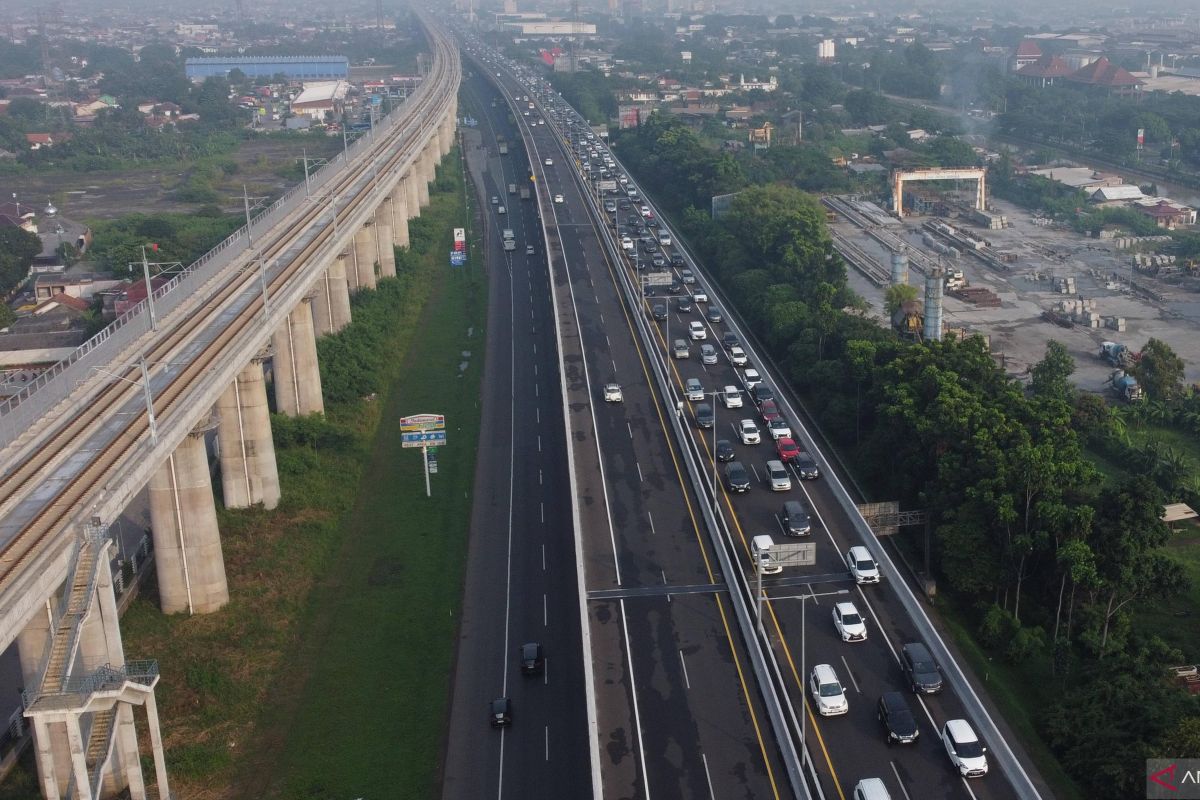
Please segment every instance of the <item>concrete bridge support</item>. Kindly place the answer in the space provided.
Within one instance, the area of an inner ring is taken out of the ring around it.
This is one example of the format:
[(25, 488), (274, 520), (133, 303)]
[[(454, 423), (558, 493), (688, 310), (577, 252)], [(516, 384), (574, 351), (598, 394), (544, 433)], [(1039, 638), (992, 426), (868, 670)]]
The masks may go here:
[(408, 199), (407, 177), (401, 177), (393, 189), (391, 196), (392, 223), (393, 229), (393, 243), (395, 247), (407, 248), (409, 246), (408, 213), (407, 207)]
[(416, 171), (418, 178), (417, 184), (418, 194), (418, 204), (420, 208), (428, 206), (430, 201), (429, 187), (435, 178), (436, 158), (435, 152), (436, 146), (432, 140), (426, 146), (417, 160)]
[(345, 255), (341, 254), (335, 259), (316, 282), (316, 293), (312, 306), (317, 336), (338, 332), (351, 322), (351, 313)]
[(315, 413), (323, 413), (323, 402), (310, 297), (304, 297), (273, 335), (274, 356), (273, 361), (274, 384), (277, 412), (293, 416), (302, 416)]
[(258, 504), (267, 509), (274, 509), (279, 503), (281, 492), (269, 417), (267, 394), (262, 363), (268, 355), (261, 353), (254, 357), (222, 395), (217, 404), (219, 419), (218, 435), (224, 503), (226, 508), (243, 508)]
[(405, 207), (406, 213), (410, 220), (420, 216), (420, 201), (419, 186), (421, 182), (420, 156), (417, 161), (409, 167), (409, 170), (401, 180), (407, 195)]
[(211, 415), (195, 427), (152, 478), (148, 487), (156, 568), (162, 611), (169, 614), (184, 612), (191, 614), (209, 613), (218, 610), (228, 602), (229, 597), (204, 434), (216, 424)]
[(353, 251), (355, 268), (357, 277), (356, 286), (358, 290), (375, 288), (377, 283), (375, 266), (378, 256), (373, 219), (355, 233)]
[[(65, 725), (48, 723), (33, 717), (33, 739), (39, 783), (46, 797), (59, 796), (66, 791), (72, 768), (70, 746)], [(22, 673), (23, 691), (36, 692), (42, 676), (41, 672), (49, 641), (52, 614), (50, 606), (58, 600), (56, 596), (45, 601), (43, 606), (17, 637), (18, 655)], [(50, 787), (56, 787), (57, 795), (50, 794)]]
[(396, 273), (396, 268), (394, 244), (392, 200), (390, 194), (383, 198), (374, 216), (377, 239), (377, 248), (379, 259), (379, 277), (394, 277)]

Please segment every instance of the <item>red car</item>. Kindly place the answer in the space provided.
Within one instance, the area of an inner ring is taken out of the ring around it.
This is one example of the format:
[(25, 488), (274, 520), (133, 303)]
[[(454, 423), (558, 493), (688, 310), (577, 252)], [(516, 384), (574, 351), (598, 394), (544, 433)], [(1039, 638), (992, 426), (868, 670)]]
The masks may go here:
[(777, 452), (782, 461), (787, 462), (796, 460), (800, 454), (800, 449), (792, 438), (782, 437), (776, 441)]
[(760, 406), (760, 414), (764, 424), (769, 425), (772, 420), (781, 418), (781, 415), (774, 400), (763, 400)]

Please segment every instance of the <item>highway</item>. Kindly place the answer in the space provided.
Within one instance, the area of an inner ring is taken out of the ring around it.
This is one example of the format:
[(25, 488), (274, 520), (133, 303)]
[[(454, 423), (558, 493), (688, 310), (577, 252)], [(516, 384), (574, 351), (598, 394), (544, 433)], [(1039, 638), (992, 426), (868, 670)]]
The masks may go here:
[[(718, 572), (698, 508), (713, 499), (696, 498), (666, 421), (688, 378), (698, 378), (707, 392), (742, 384), (720, 343), (725, 332), (736, 333), (751, 362), (774, 387), (793, 429), (799, 426), (794, 403), (737, 321), (706, 322), (703, 310), (721, 300), (689, 254), (674, 246), (714, 300), (685, 313), (674, 310), (660, 322), (648, 348), (636, 334), (631, 314), (649, 315), (650, 302), (630, 310), (639, 275), (602, 222), (601, 197), (592, 195), (596, 176), (582, 180), (564, 130), (548, 125), (528, 125), (548, 233), (556, 279), (568, 410), (590, 624), (583, 631), (590, 642), (605, 796), (791, 796), (783, 764), (746, 656), (745, 644), (727, 614), (728, 582)], [(881, 778), (894, 798), (986, 798), (1034, 797), (1045, 788), (1033, 785), (1013, 758), (1013, 774), (1006, 774), (992, 758), (990, 775), (968, 781), (952, 770), (938, 735), (947, 719), (969, 718), (977, 731), (981, 726), (957, 689), (974, 692), (939, 640), (927, 642), (940, 658), (948, 686), (940, 695), (916, 696), (906, 690), (897, 655), (902, 644), (921, 640), (910, 592), (876, 543), (873, 548), (886, 580), (863, 588), (852, 582), (843, 559), (847, 548), (864, 541), (835, 477), (803, 482), (793, 469), (791, 490), (772, 493), (764, 483), (766, 459), (776, 458), (769, 435), (761, 445), (734, 444), (736, 456), (752, 473), (752, 489), (732, 498), (721, 483), (716, 498), (728, 540), (739, 556), (744, 579), (752, 576), (749, 537), (766, 532), (783, 541), (778, 515), (783, 499), (803, 499), (813, 511), (817, 563), (766, 579), (765, 635), (782, 670), (790, 711), (803, 716), (813, 796), (847, 798), (861, 778)], [(805, 696), (806, 671), (818, 663), (831, 664), (846, 690), (850, 711), (841, 717), (819, 718)], [(920, 727), (916, 744), (887, 746), (875, 709), (880, 694), (902, 690)], [(832, 602), (852, 600), (867, 620), (868, 637), (864, 642), (842, 643), (831, 622)], [(665, 348), (697, 320), (717, 350), (717, 364), (702, 364), (694, 341), (689, 359), (673, 359)], [(706, 471), (697, 482), (706, 484), (713, 464), (712, 431), (697, 428), (694, 403), (685, 404), (691, 455)], [(745, 393), (741, 410), (715, 404), (716, 436), (736, 443), (735, 422), (757, 414)], [(523, 88), (504, 67), (497, 79), (534, 122), (546, 112), (540, 101), (528, 110)], [(655, 359), (669, 371), (673, 386), (670, 401), (661, 400), (648, 368)], [(624, 404), (604, 404), (600, 396), (602, 384), (616, 380), (624, 390)], [(625, 226), (637, 212), (635, 203), (613, 215), (615, 226)], [(800, 445), (813, 452), (812, 436), (799, 430)], [(602, 467), (597, 477), (589, 468), (589, 452)], [(984, 737), (991, 744), (1012, 738), (1006, 733)]]

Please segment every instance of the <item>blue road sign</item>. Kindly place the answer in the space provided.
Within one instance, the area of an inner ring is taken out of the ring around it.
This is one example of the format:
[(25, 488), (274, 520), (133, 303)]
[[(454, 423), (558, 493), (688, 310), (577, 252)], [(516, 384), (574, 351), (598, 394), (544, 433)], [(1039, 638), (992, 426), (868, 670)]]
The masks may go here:
[(443, 429), (436, 431), (410, 432), (402, 433), (402, 446), (407, 448), (410, 447), (426, 447), (446, 444), (446, 433)]
[(464, 266), (466, 259), (466, 255), (465, 251), (452, 251), (450, 254), (450, 266)]

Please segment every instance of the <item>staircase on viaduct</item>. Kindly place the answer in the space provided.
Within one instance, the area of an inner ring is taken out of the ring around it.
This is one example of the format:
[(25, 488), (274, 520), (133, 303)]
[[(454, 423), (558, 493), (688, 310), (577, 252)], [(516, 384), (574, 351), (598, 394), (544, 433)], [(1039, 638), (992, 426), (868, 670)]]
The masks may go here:
[[(24, 715), (32, 725), (40, 787), (45, 798), (98, 798), (128, 792), (133, 799), (170, 796), (155, 698), (158, 664), (125, 658), (115, 602), (109, 525), (137, 493), (148, 486), (157, 578), (163, 613), (203, 614), (219, 610), (229, 599), (205, 437), (215, 429), (224, 505), (276, 507), (282, 497), (270, 426), (264, 364), (270, 362), (276, 411), (288, 415), (320, 414), (323, 404), (315, 337), (339, 331), (351, 321), (350, 296), (396, 274), (395, 248), (408, 247), (408, 224), (427, 203), (436, 166), (454, 145), (460, 66), (456, 47), (437, 25), (421, 17), (434, 58), (418, 91), (352, 145), (215, 248), (0, 408), (0, 649), (16, 641), (23, 678)], [(139, 708), (152, 746), (153, 780), (142, 772), (134, 711)]]

